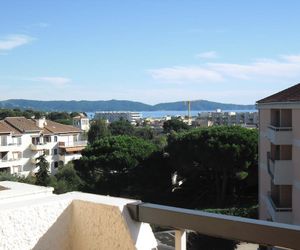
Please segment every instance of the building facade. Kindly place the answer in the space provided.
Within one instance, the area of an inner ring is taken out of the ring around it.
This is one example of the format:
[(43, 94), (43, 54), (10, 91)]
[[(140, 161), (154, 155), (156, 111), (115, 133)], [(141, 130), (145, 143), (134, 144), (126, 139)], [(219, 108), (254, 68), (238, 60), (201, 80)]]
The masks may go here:
[(37, 170), (35, 165), (37, 162), (36, 158), (44, 154), (50, 166), (50, 171), (53, 175), (60, 164), (65, 164), (72, 160), (79, 159), (81, 156), (81, 151), (87, 144), (87, 142), (81, 140), (82, 130), (72, 126), (62, 124), (44, 119), (27, 119), (24, 117), (8, 117), (0, 121), (0, 171), (6, 171), (13, 174), (19, 174), (26, 175)]
[(299, 84), (256, 102), (259, 110), (259, 127), (260, 131), (259, 140), (259, 207), (260, 219), (293, 224), (300, 224), (300, 84)]

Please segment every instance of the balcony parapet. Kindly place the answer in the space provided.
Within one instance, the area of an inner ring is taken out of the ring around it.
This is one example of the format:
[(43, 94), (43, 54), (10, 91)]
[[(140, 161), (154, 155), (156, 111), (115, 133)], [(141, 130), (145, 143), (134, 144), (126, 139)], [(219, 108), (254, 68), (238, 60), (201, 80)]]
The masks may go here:
[(59, 142), (58, 146), (62, 148), (73, 147), (83, 147), (87, 146), (87, 141), (76, 141), (72, 142)]
[(6, 144), (1, 144), (0, 146), (0, 150), (1, 152), (10, 151), (16, 150), (23, 144), (17, 143), (4, 143)]
[(268, 138), (273, 144), (278, 145), (292, 145), (293, 143), (293, 136), (292, 127), (276, 127), (271, 125), (269, 126), (268, 127), (267, 136)]
[(293, 183), (293, 161), (291, 160), (275, 160), (271, 158), (271, 156), (270, 152), (267, 152), (267, 162), (268, 172), (271, 177), (272, 180), (275, 185), (292, 185)]
[(30, 146), (32, 151), (37, 151), (47, 149), (49, 149), (50, 146), (49, 143), (40, 143), (38, 144), (31, 144)]

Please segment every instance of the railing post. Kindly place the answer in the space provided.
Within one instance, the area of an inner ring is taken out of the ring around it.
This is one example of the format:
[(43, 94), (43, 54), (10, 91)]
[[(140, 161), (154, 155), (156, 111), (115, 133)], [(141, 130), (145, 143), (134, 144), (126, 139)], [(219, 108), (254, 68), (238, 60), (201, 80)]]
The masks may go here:
[(175, 250), (186, 250), (186, 231), (184, 230), (176, 230), (175, 233)]

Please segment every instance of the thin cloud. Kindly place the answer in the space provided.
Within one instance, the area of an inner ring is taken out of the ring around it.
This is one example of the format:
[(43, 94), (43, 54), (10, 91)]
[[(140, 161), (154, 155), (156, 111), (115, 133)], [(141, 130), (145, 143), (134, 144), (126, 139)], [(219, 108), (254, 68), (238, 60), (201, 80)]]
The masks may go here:
[(178, 82), (182, 83), (197, 82), (199, 83), (227, 81), (233, 80), (248, 81), (271, 82), (277, 83), (280, 82), (298, 82), (300, 78), (300, 55), (283, 55), (275, 59), (260, 59), (248, 64), (220, 63), (205, 63), (198, 66), (177, 66), (166, 68), (148, 70), (152, 78), (158, 80), (165, 82)]
[(180, 83), (187, 82), (185, 81), (192, 82), (218, 82), (223, 80), (223, 77), (217, 72), (201, 67), (183, 67), (175, 66), (175, 67), (156, 69), (149, 70), (149, 72), (154, 79), (167, 82)]
[(69, 78), (63, 77), (38, 77), (31, 79), (38, 82), (49, 84), (58, 87), (64, 87), (68, 85), (68, 84), (72, 82), (73, 81)]
[(208, 52), (203, 52), (198, 54), (197, 53), (195, 57), (201, 59), (214, 59), (218, 58), (218, 55), (216, 51), (206, 51)]
[(22, 46), (29, 43), (34, 40), (34, 38), (27, 35), (15, 34), (14, 35), (10, 35), (3, 38), (0, 38), (0, 51), (6, 51), (11, 50), (18, 47)]

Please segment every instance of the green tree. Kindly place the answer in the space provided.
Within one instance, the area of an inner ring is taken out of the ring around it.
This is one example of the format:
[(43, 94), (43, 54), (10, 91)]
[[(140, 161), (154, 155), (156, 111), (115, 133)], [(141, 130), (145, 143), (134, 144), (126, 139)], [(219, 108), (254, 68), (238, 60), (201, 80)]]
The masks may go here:
[(85, 190), (87, 191), (118, 196), (121, 195), (121, 191), (124, 193), (128, 185), (128, 174), (129, 170), (137, 166), (142, 161), (147, 158), (150, 154), (156, 150), (156, 146), (149, 142), (139, 138), (124, 135), (122, 136), (116, 136), (106, 137), (99, 140), (88, 146), (82, 153), (82, 158), (76, 161), (75, 162), (75, 168), (83, 182), (84, 180)]
[(109, 127), (109, 131), (110, 129), (112, 135), (133, 135), (134, 133), (134, 128), (132, 124), (128, 121), (124, 119), (119, 119), (121, 120), (110, 123)]
[(101, 139), (102, 138), (110, 135), (110, 130), (109, 132), (108, 126), (105, 120), (101, 119), (100, 119), (93, 121), (93, 122), (88, 132), (88, 139), (89, 143), (93, 143), (97, 140)]
[(35, 165), (35, 166), (39, 168), (37, 173), (36, 174), (36, 185), (47, 186), (49, 185), (51, 181), (49, 169), (49, 164), (45, 157), (45, 154), (42, 155), (36, 158), (37, 162)]
[[(197, 129), (187, 132), (182, 133), (169, 137), (169, 144), (166, 150), (169, 152), (172, 163), (177, 168), (178, 178), (178, 183), (182, 183), (178, 188), (178, 193), (181, 194), (182, 201), (187, 198), (192, 207), (196, 207), (198, 202), (204, 200), (207, 202), (210, 200), (219, 207), (226, 205), (226, 201), (230, 202), (240, 189), (240, 185), (247, 177), (250, 172), (249, 169), (257, 167), (257, 155), (258, 135), (256, 130), (251, 130), (236, 126), (219, 126), (203, 129)], [(194, 190), (194, 197), (189, 193)], [(190, 203), (194, 199), (196, 204)]]
[(144, 138), (142, 139), (149, 140), (153, 140), (155, 136), (155, 134), (154, 130), (150, 127), (138, 127), (134, 129), (134, 135), (137, 137)]
[(180, 120), (176, 118), (173, 118), (173, 119), (166, 121), (163, 123), (163, 127), (164, 133), (169, 133), (173, 131), (178, 132), (189, 129), (189, 126), (187, 124)]
[(54, 184), (55, 189), (55, 193), (59, 194), (74, 191), (79, 191), (81, 187), (82, 183), (82, 182), (76, 171), (72, 162), (70, 162), (65, 165), (58, 168), (58, 172), (55, 175), (56, 180)]

